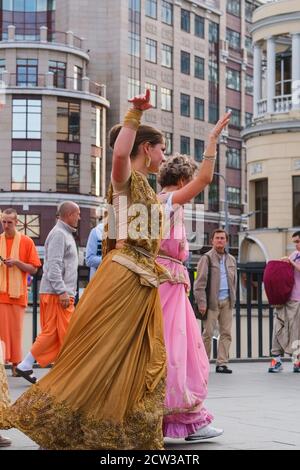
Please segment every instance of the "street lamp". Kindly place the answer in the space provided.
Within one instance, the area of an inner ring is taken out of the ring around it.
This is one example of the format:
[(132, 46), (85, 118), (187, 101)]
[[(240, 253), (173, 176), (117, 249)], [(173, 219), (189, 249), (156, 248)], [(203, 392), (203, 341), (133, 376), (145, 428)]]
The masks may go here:
[(229, 219), (228, 200), (228, 188), (227, 183), (225, 177), (221, 173), (215, 172), (214, 175), (220, 177), (224, 181), (225, 189), (224, 209), (225, 215), (225, 230), (229, 236)]

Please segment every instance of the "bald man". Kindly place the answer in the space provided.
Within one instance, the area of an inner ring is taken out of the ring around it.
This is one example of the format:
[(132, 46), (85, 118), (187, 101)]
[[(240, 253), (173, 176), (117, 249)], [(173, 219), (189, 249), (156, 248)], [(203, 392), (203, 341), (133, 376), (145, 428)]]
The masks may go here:
[(36, 378), (33, 374), (33, 365), (36, 360), (42, 368), (56, 361), (59, 353), (72, 315), (74, 311), (74, 300), (77, 288), (78, 254), (74, 237), (80, 218), (80, 208), (74, 202), (65, 202), (59, 206), (57, 223), (48, 236), (45, 243), (45, 249), (43, 271), (40, 289), (40, 312), (41, 332), (23, 361), (17, 367), (17, 373), (30, 382), (35, 384)]

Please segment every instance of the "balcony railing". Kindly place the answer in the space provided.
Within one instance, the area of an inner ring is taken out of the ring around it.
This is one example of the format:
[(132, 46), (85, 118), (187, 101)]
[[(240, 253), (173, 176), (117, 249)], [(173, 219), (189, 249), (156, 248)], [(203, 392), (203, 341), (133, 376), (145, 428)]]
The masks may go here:
[(261, 100), (259, 100), (258, 103), (258, 116), (261, 116), (267, 113), (267, 100), (265, 99)]
[(10, 88), (15, 87), (19, 88), (32, 89), (36, 88), (65, 90), (72, 91), (76, 91), (84, 93), (88, 93), (100, 97), (106, 98), (106, 86), (92, 81), (87, 77), (80, 79), (72, 77), (56, 77), (53, 73), (34, 75), (29, 75), (27, 76), (15, 74), (10, 74), (6, 72), (2, 72), (2, 79), (6, 87)]
[(21, 35), (16, 32), (16, 28), (13, 24), (8, 27), (8, 33), (4, 35), (2, 41), (1, 39), (0, 44), (6, 42), (26, 42), (30, 43), (34, 42), (43, 43), (48, 43), (67, 46), (78, 49), (83, 50), (85, 49), (85, 40), (77, 36), (71, 31), (66, 32), (58, 31), (53, 31), (49, 30), (46, 26), (42, 26), (35, 34), (29, 35)]
[(274, 108), (275, 112), (281, 113), (285, 112), (289, 112), (292, 108), (292, 94), (288, 95), (276, 96), (274, 99)]

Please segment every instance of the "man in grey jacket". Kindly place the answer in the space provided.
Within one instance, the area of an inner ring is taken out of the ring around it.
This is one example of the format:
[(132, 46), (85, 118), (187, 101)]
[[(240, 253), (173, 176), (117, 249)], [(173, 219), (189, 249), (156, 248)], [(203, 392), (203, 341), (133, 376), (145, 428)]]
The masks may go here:
[(49, 234), (45, 243), (45, 250), (43, 272), (40, 289), (40, 310), (41, 332), (32, 346), (31, 350), (17, 368), (17, 373), (33, 384), (37, 378), (33, 375), (32, 366), (36, 360), (43, 368), (54, 362), (59, 353), (72, 315), (74, 311), (74, 301), (77, 288), (78, 264), (78, 254), (74, 237), (80, 218), (80, 208), (74, 202), (63, 202), (58, 209), (58, 220), (56, 225)]
[(200, 313), (204, 318), (204, 327), (203, 338), (208, 358), (210, 358), (213, 333), (218, 323), (220, 334), (216, 367), (216, 372), (229, 374), (233, 371), (227, 367), (229, 359), (229, 351), (232, 339), (231, 334), (233, 312), (233, 308), (235, 304), (236, 294), (237, 271), (235, 258), (226, 252), (226, 246), (228, 239), (228, 235), (224, 229), (216, 229), (212, 235), (212, 248), (209, 252), (202, 256), (198, 264), (197, 274), (197, 278), (194, 285), (194, 296)]

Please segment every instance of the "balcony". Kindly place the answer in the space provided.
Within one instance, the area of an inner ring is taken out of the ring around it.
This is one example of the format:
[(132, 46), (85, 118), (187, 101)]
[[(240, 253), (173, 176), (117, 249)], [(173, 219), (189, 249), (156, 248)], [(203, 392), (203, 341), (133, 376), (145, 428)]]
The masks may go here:
[(94, 97), (99, 99), (106, 102), (106, 86), (92, 81), (87, 77), (80, 79), (72, 77), (59, 77), (59, 80), (51, 71), (46, 74), (30, 75), (24, 77), (24, 75), (11, 74), (5, 71), (2, 74), (2, 80), (3, 86), (7, 89), (13, 89), (22, 92), (26, 91), (31, 93), (54, 94), (63, 95), (67, 93), (74, 93), (79, 95), (78, 98), (83, 99), (84, 95), (88, 95), (90, 99)]
[(29, 36), (25, 36), (16, 34), (16, 27), (13, 25), (9, 25), (7, 36), (0, 41), (0, 48), (11, 48), (16, 47), (16, 42), (18, 47), (34, 47), (53, 48), (55, 49), (59, 47), (66, 51), (72, 49), (72, 52), (76, 53), (82, 56), (89, 61), (89, 56), (86, 51), (86, 46), (85, 39), (77, 36), (71, 31), (66, 32), (56, 31), (55, 32), (51, 31), (45, 26), (40, 27), (38, 34)]

